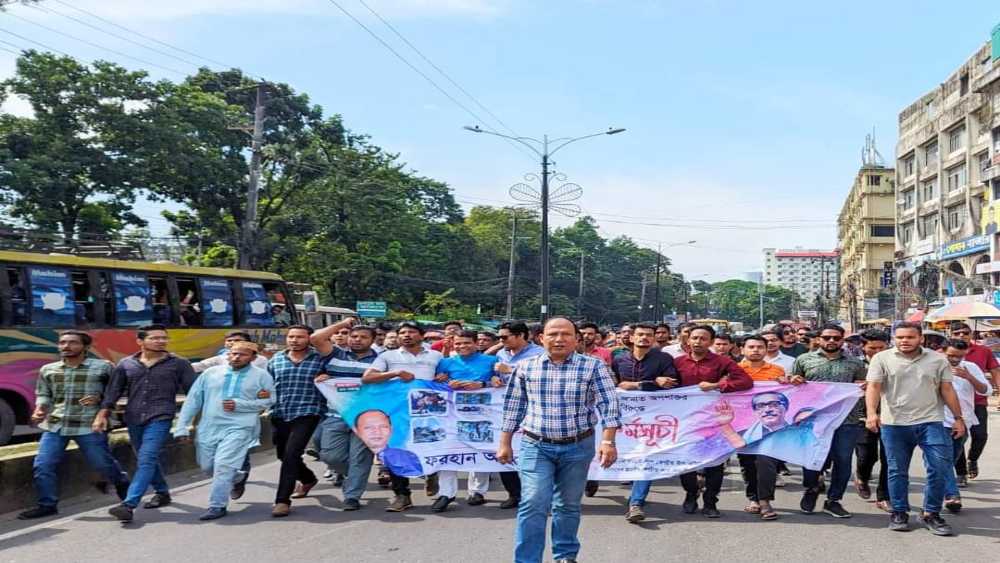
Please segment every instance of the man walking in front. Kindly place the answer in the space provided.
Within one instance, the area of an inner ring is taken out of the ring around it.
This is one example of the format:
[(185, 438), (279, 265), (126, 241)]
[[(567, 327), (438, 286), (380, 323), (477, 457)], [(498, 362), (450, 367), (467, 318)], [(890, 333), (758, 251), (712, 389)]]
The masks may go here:
[[(880, 431), (886, 451), (889, 471), (888, 485), (892, 510), (889, 527), (893, 531), (908, 531), (909, 493), (909, 465), (914, 450), (918, 445), (922, 450), (927, 476), (921, 520), (934, 535), (952, 535), (952, 529), (940, 515), (946, 487), (946, 472), (952, 471), (952, 438), (960, 438), (967, 432), (957, 395), (952, 385), (953, 377), (951, 367), (944, 355), (920, 347), (922, 329), (918, 323), (902, 322), (895, 329), (895, 347), (876, 354), (871, 360), (867, 376), (866, 403), (866, 427), (873, 432)], [(951, 437), (943, 425), (945, 405), (954, 416)]]
[(18, 518), (24, 520), (39, 518), (57, 514), (58, 492), (58, 469), (66, 447), (71, 440), (75, 442), (90, 466), (114, 485), (120, 499), (125, 500), (129, 485), (128, 477), (110, 451), (106, 432), (94, 432), (92, 426), (106, 387), (111, 378), (113, 367), (108, 361), (86, 357), (92, 340), (88, 333), (76, 331), (66, 331), (59, 335), (58, 348), (61, 360), (41, 367), (36, 385), (36, 408), (31, 418), (43, 431), (33, 465), (34, 486), (38, 495), (37, 506), (19, 514)]
[(189, 440), (189, 425), (199, 416), (195, 443), (197, 460), (203, 471), (213, 475), (208, 509), (200, 516), (199, 520), (214, 520), (226, 516), (229, 498), (240, 469), (251, 448), (260, 444), (260, 414), (274, 403), (274, 387), (272, 378), (267, 371), (253, 365), (258, 352), (257, 344), (246, 341), (238, 341), (230, 345), (227, 353), (228, 365), (210, 367), (201, 374), (192, 386), (185, 400), (173, 435), (182, 441)]
[(160, 455), (170, 436), (170, 429), (176, 410), (176, 396), (188, 392), (196, 376), (190, 362), (166, 351), (170, 336), (163, 325), (148, 325), (137, 329), (137, 341), (140, 351), (121, 360), (115, 370), (93, 425), (94, 432), (108, 431), (110, 412), (122, 395), (127, 395), (128, 401), (125, 410), (125, 419), (131, 444), (136, 453), (137, 465), (126, 497), (121, 504), (110, 509), (109, 513), (120, 521), (127, 522), (133, 519), (134, 511), (149, 486), (153, 487), (155, 495), (143, 506), (148, 509), (161, 508), (171, 503), (171, 497), (160, 463)]
[[(843, 350), (844, 328), (832, 323), (822, 326), (819, 336), (821, 343), (820, 351), (807, 353), (796, 358), (791, 374), (786, 382), (797, 385), (810, 381), (864, 384), (866, 369), (862, 361), (846, 355)], [(850, 518), (851, 514), (840, 504), (851, 477), (853, 453), (856, 445), (864, 430), (861, 424), (864, 413), (864, 403), (860, 399), (835, 432), (830, 446), (829, 457), (832, 462), (832, 474), (822, 511), (837, 518)], [(803, 469), (803, 485), (805, 491), (800, 502), (801, 512), (809, 514), (813, 513), (820, 493), (819, 488), (820, 471)]]
[(552, 553), (555, 561), (575, 561), (580, 548), (578, 536), (581, 503), (590, 463), (595, 458), (594, 428), (597, 410), (604, 428), (598, 452), (598, 460), (602, 467), (610, 467), (617, 457), (615, 437), (620, 424), (619, 407), (613, 378), (607, 367), (598, 359), (575, 352), (578, 343), (576, 326), (566, 318), (557, 317), (548, 320), (543, 329), (543, 343), (547, 353), (519, 364), (512, 377), (505, 396), (501, 438), (496, 458), (502, 463), (513, 463), (512, 437), (519, 428), (523, 432), (518, 463), (522, 484), (522, 497), (518, 512), (514, 557), (515, 563), (535, 563), (543, 560), (548, 513), (552, 513)]

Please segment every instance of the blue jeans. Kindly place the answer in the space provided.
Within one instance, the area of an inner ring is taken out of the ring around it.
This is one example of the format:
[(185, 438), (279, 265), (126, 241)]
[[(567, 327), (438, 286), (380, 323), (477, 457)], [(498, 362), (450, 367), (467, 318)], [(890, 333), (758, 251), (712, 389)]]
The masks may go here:
[(155, 493), (164, 494), (169, 494), (169, 488), (164, 478), (160, 462), (160, 457), (163, 448), (170, 438), (171, 420), (160, 420), (141, 425), (129, 426), (128, 431), (132, 447), (136, 453), (136, 470), (133, 476), (124, 504), (134, 508), (139, 504), (148, 487), (152, 486)]
[[(853, 469), (852, 460), (856, 444), (861, 436), (864, 429), (860, 424), (845, 424), (837, 428), (832, 440), (828, 458), (832, 463), (832, 471), (830, 484), (827, 490), (827, 500), (832, 501), (840, 501), (843, 497), (851, 477)], [(820, 471), (803, 469), (803, 486), (808, 490), (814, 490), (818, 487)]]
[(641, 507), (645, 505), (645, 502), (651, 488), (652, 481), (647, 480), (645, 481), (633, 481), (630, 497), (628, 502), (629, 506), (637, 506)]
[(919, 446), (923, 452), (923, 460), (927, 476), (924, 492), (924, 511), (930, 513), (939, 513), (942, 507), (947, 473), (953, 470), (952, 459), (953, 441), (947, 429), (939, 422), (930, 422), (908, 426), (886, 425), (882, 427), (881, 434), (887, 457), (889, 494), (893, 512), (908, 512), (910, 508), (908, 500), (909, 478), (909, 467), (915, 447)]
[(321, 423), (316, 433), (321, 448), (319, 451), (320, 459), (335, 471), (346, 477), (343, 486), (344, 499), (360, 500), (366, 488), (374, 457), (372, 453), (340, 416), (328, 416)]
[[(946, 472), (945, 494), (945, 498), (960, 497), (955, 470), (950, 470)], [(952, 463), (954, 464), (964, 452), (964, 446), (968, 438), (968, 433), (959, 439), (952, 438), (953, 449), (952, 450)]]
[(543, 561), (548, 513), (552, 512), (552, 547), (553, 559), (576, 559), (580, 546), (577, 534), (580, 521), (581, 502), (586, 483), (589, 466), (595, 455), (595, 443), (593, 437), (571, 444), (553, 444), (538, 442), (526, 437), (522, 439), (517, 462), (522, 485), (515, 537), (514, 563), (534, 563)]
[(64, 436), (54, 432), (44, 432), (41, 437), (33, 465), (33, 478), (38, 497), (38, 505), (44, 507), (56, 507), (58, 500), (58, 468), (68, 444), (71, 440), (75, 442), (90, 466), (104, 478), (116, 485), (129, 481), (128, 477), (110, 451), (107, 434), (103, 433), (91, 433), (74, 436)]

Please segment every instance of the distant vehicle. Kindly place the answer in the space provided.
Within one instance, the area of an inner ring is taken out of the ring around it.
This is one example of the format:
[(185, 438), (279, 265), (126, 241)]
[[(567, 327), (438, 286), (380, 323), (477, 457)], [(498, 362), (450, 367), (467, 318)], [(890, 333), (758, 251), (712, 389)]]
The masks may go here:
[(317, 306), (315, 311), (307, 311), (304, 305), (300, 304), (296, 304), (296, 309), (303, 323), (315, 329), (319, 329), (330, 325), (350, 316), (356, 317), (357, 313), (354, 309), (328, 306)]
[(9, 442), (15, 424), (28, 424), (35, 400), (35, 383), (40, 366), (58, 360), (56, 344), (60, 330), (75, 328), (88, 331), (94, 338), (91, 355), (114, 362), (137, 351), (135, 327), (155, 323), (170, 327), (172, 352), (195, 361), (218, 353), (226, 332), (236, 327), (244, 329), (270, 353), (283, 344), (283, 328), (294, 321), (285, 304), (293, 302), (286, 283), (277, 274), (230, 269), (189, 267), (173, 264), (91, 258), (69, 255), (0, 251), (0, 446)]
[(712, 326), (717, 333), (722, 332), (730, 333), (731, 331), (729, 321), (722, 319), (713, 319), (710, 318), (706, 319), (696, 319), (689, 322), (691, 322), (700, 325), (707, 325)]

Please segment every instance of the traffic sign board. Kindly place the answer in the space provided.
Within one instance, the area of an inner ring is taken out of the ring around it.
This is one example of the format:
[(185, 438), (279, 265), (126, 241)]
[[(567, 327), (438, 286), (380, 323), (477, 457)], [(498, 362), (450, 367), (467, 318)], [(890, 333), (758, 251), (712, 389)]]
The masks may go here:
[(358, 301), (356, 305), (356, 310), (359, 316), (363, 318), (383, 318), (387, 316), (387, 306), (386, 302), (378, 301)]

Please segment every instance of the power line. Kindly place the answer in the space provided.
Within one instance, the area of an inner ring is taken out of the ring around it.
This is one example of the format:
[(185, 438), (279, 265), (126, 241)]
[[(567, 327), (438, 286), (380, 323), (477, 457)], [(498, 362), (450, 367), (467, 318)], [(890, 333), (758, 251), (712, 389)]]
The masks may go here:
[(96, 48), (104, 50), (129, 59), (173, 73), (183, 76), (187, 76), (187, 73), (130, 55), (120, 51), (78, 37), (18, 15), (8, 11), (6, 15), (69, 38)]
[[(237, 68), (232, 65), (227, 64), (198, 54), (170, 44), (140, 32), (121, 25), (84, 9), (69, 4), (61, 0), (51, 0), (64, 6), (85, 14), (95, 19), (153, 42), (168, 48), (179, 52), (208, 62), (226, 68)], [(255, 75), (247, 74), (252, 78), (259, 79)]]
[(481, 109), (489, 115), (498, 123), (513, 135), (518, 138), (520, 135), (464, 88), (449, 76), (446, 72), (433, 62), (420, 50), (381, 15), (363, 0), (358, 1), (401, 40), (415, 52), (429, 65), (433, 68), (454, 86), (471, 100)]
[[(37, 45), (44, 49), (70, 57), (72, 56), (65, 52), (42, 43), (7, 30), (0, 29), (0, 32), (5, 33)], [(0, 41), (8, 45), (11, 45), (18, 48), (22, 48), (20, 46), (4, 41)]]
[[(426, 73), (420, 69), (401, 54), (386, 41), (369, 27), (362, 22), (335, 0), (328, 0), (337, 8), (355, 23), (363, 29), (379, 43), (403, 63), (423, 78), (443, 95), (453, 103), (468, 114), (478, 122), (483, 123), (487, 122), (448, 92), (436, 82)], [(509, 139), (505, 139), (508, 143), (526, 154), (530, 154), (531, 159), (535, 161), (535, 155), (527, 152), (528, 149)], [(496, 133), (496, 131), (486, 126), (486, 130)]]

